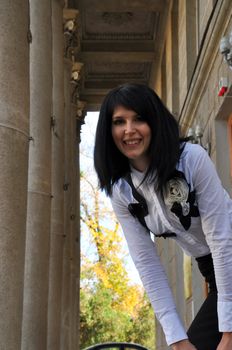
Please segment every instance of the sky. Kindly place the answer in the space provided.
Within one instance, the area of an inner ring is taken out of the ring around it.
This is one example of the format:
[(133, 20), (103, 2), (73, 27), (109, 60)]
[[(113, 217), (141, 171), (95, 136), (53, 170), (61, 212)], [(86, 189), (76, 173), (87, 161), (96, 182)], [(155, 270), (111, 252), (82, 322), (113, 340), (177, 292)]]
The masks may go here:
[[(93, 165), (93, 152), (95, 133), (99, 112), (88, 112), (85, 118), (85, 123), (81, 129), (80, 159), (80, 168), (88, 177), (88, 179), (92, 184), (97, 185), (97, 177)], [(141, 285), (141, 281), (139, 277), (138, 273), (129, 255), (128, 250), (125, 239), (121, 230), (120, 231), (122, 238), (123, 249), (126, 254), (126, 268), (131, 282)], [(95, 252), (93, 245), (90, 240), (82, 224), (81, 245), (81, 250), (83, 254), (89, 257), (94, 256)], [(101, 201), (103, 201), (105, 206), (112, 209), (110, 201), (103, 192), (101, 195)], [(81, 196), (86, 195), (87, 188), (82, 184), (81, 187)], [(91, 206), (90, 202), (87, 204)]]

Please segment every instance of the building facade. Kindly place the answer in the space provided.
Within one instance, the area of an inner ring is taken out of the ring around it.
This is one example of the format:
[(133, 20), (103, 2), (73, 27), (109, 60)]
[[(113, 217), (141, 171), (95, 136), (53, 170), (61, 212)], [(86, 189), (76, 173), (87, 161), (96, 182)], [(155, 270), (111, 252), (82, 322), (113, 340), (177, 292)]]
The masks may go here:
[[(225, 0), (214, 1), (210, 0), (205, 1), (197, 0), (179, 0), (173, 1), (172, 8), (166, 28), (166, 36), (164, 49), (159, 67), (159, 72), (154, 87), (163, 100), (179, 121), (183, 135), (194, 135), (196, 142), (200, 142), (208, 151), (216, 167), (224, 186), (231, 195), (232, 191), (231, 184), (231, 166), (232, 162), (231, 153), (231, 147), (232, 81), (232, 74), (231, 67), (220, 52), (220, 42), (222, 38), (231, 36), (232, 30), (232, 22), (231, 18), (232, 10), (230, 2)], [(195, 261), (185, 256), (173, 242), (159, 241), (159, 250), (161, 259), (166, 267), (170, 283), (176, 299), (177, 307), (187, 328), (203, 301), (207, 293), (207, 288), (198, 271)], [(156, 328), (157, 336), (157, 350), (163, 350), (167, 348), (162, 331), (158, 323)]]
[(1, 223), (0, 256), (0, 346), (1, 350), (34, 349), (78, 349), (79, 337), (78, 319), (79, 315), (80, 246), (79, 190), (79, 155), (80, 129), (85, 113), (85, 103), (79, 99), (79, 77), (73, 74), (82, 68), (73, 56), (78, 49), (77, 26), (78, 9), (71, 9), (61, 0), (21, 1), (8, 2), (4, 0), (0, 3), (1, 33), (0, 75), (2, 83), (0, 89), (0, 135), (2, 168), (0, 178), (1, 195), (0, 216)]

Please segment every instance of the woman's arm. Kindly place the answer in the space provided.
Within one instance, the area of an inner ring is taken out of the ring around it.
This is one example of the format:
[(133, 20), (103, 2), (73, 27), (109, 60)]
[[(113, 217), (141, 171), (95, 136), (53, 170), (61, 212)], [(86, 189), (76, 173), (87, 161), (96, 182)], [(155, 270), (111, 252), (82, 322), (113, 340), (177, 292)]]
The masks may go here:
[(172, 350), (197, 350), (194, 345), (189, 342), (189, 340), (185, 339), (171, 345)]
[(217, 350), (231, 350), (232, 348), (232, 332), (224, 332), (221, 340), (217, 348)]
[(189, 169), (192, 173), (193, 185), (196, 191), (196, 198), (200, 214), (203, 230), (212, 255), (218, 292), (218, 309), (219, 331), (224, 332), (232, 332), (232, 245), (232, 221), (231, 203), (222, 186), (216, 171), (214, 165), (208, 155), (203, 148), (199, 146), (195, 146), (196, 153), (191, 156), (189, 160)]
[(164, 331), (168, 345), (187, 338), (187, 336), (183, 326), (177, 313), (176, 308), (170, 288), (168, 284), (167, 278), (162, 266), (153, 241), (151, 240), (150, 235), (142, 225), (129, 212), (125, 198), (123, 198), (123, 192), (118, 188), (114, 193), (112, 200), (113, 209), (122, 227), (128, 246), (131, 256), (140, 275), (141, 280), (148, 295), (157, 317)]

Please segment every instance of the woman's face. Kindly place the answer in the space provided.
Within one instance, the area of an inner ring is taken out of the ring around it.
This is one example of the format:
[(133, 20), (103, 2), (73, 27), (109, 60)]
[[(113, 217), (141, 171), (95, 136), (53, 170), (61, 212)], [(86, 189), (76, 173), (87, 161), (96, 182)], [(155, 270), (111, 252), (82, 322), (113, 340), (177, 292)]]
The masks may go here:
[(133, 110), (129, 110), (122, 106), (115, 107), (112, 117), (112, 136), (115, 144), (121, 153), (126, 156), (129, 160), (133, 167), (140, 171), (145, 171), (149, 164), (148, 150), (151, 140), (151, 130), (149, 126), (145, 120), (134, 111)]

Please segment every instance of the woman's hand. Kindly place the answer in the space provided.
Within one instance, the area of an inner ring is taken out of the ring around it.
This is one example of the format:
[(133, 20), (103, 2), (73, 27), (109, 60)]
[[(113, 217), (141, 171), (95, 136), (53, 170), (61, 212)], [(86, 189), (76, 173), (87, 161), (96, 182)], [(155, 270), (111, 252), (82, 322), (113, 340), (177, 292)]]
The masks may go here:
[(231, 350), (232, 348), (232, 332), (225, 332), (225, 334), (224, 332), (221, 340), (217, 348), (217, 350)]
[[(197, 350), (195, 346), (193, 344), (192, 345), (188, 339), (183, 339), (185, 340), (182, 340), (178, 342), (172, 344), (171, 346), (172, 350)], [(216, 349), (219, 350), (227, 350), (226, 348), (224, 349)]]

